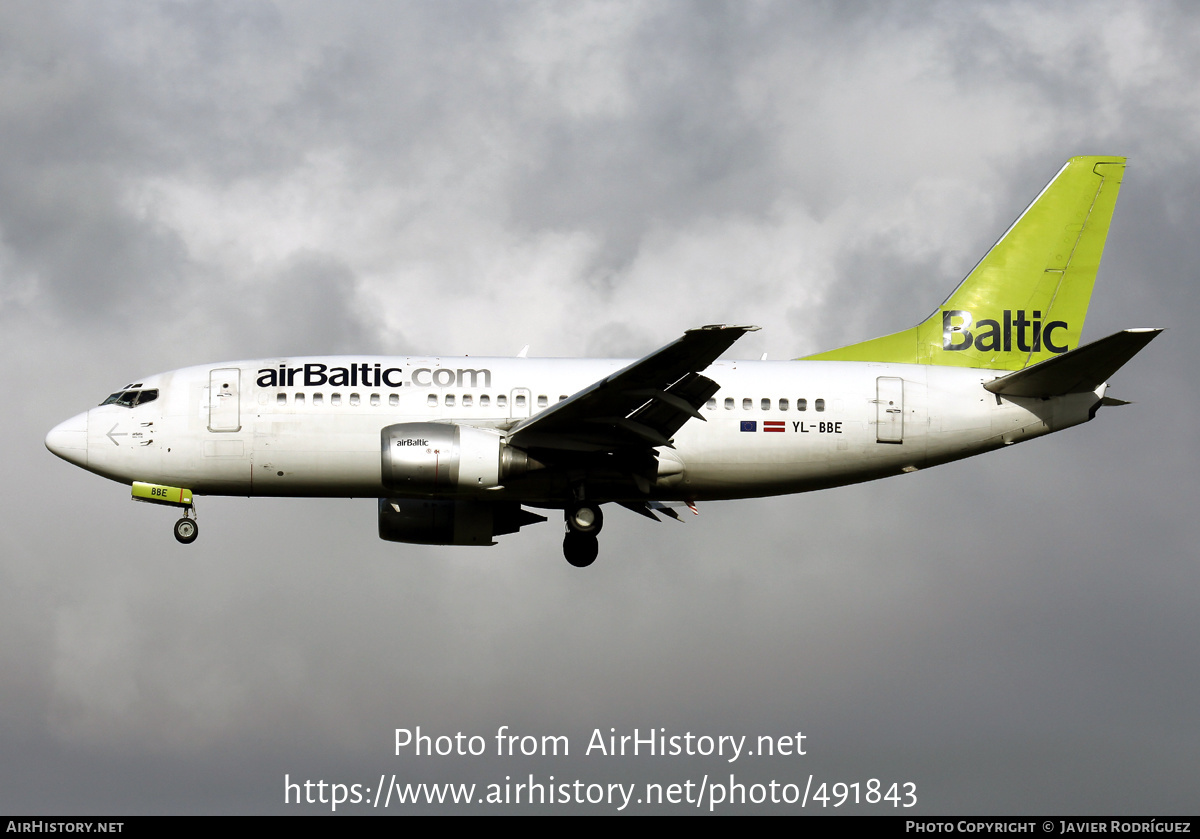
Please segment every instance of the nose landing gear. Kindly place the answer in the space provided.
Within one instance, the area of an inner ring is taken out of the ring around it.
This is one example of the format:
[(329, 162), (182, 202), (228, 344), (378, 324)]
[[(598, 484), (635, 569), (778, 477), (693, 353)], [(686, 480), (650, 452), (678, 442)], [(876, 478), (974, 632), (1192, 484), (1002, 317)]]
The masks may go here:
[(195, 541), (198, 535), (198, 526), (195, 519), (196, 513), (192, 491), (188, 489), (133, 481), (131, 492), (134, 500), (183, 509), (183, 518), (177, 520), (174, 526), (174, 536), (181, 544), (189, 544)]
[(564, 556), (573, 567), (587, 567), (594, 562), (598, 554), (598, 536), (603, 524), (603, 515), (599, 504), (577, 502), (567, 507), (565, 511), (566, 532), (563, 544)]

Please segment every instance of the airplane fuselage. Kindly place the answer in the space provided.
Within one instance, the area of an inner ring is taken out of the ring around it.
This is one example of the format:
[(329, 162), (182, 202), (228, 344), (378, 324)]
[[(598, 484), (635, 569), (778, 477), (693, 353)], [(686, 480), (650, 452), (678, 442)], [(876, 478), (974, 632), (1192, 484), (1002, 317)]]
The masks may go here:
[[(385, 483), (381, 430), (397, 424), (451, 422), (484, 429), (504, 440), (507, 429), (630, 363), (622, 360), (487, 358), (376, 358), (355, 356), (262, 360), (187, 368), (142, 379), (137, 389), (158, 392), (153, 401), (129, 407), (114, 403), (94, 408), (59, 427), (73, 429), (73, 462), (123, 484), (138, 481), (185, 487), (200, 495), (380, 497), (389, 496), (481, 498), (562, 507), (565, 478), (543, 468), (505, 480), (410, 491)], [(648, 488), (615, 482), (596, 492), (599, 500), (643, 499), (697, 501), (798, 493), (898, 474), (977, 454), (1084, 422), (1092, 416), (1104, 390), (1046, 399), (998, 397), (982, 387), (998, 376), (997, 371), (924, 365), (818, 361), (718, 361), (705, 371), (721, 388), (699, 411), (705, 421), (689, 420), (659, 452), (657, 475)]]

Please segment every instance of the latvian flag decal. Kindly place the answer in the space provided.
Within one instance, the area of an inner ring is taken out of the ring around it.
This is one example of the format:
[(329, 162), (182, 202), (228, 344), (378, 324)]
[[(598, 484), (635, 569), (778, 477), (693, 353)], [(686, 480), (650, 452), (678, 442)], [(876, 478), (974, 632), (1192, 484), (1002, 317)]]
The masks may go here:
[(763, 432), (785, 432), (785, 423), (782, 421), (763, 421)]

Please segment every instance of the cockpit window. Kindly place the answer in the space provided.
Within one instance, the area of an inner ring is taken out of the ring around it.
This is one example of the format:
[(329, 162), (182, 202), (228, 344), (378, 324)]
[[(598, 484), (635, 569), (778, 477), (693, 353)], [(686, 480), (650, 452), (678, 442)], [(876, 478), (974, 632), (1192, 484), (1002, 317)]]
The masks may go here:
[(158, 398), (159, 392), (156, 388), (142, 391), (134, 390), (127, 390), (114, 393), (101, 403), (102, 406), (113, 404), (131, 408), (139, 404), (144, 404), (153, 401)]
[(133, 407), (136, 401), (137, 391), (124, 391), (115, 393), (109, 396), (101, 405), (115, 404), (127, 407)]

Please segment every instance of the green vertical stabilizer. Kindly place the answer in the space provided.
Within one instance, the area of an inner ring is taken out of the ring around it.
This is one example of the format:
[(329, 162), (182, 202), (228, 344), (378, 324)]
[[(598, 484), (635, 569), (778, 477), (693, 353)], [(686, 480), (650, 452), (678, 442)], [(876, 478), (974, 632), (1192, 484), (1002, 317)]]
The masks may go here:
[(939, 308), (922, 323), (904, 331), (809, 356), (804, 360), (839, 360), (929, 364), (1007, 370), (1017, 370), (1077, 348), (1124, 171), (1125, 157), (1085, 156), (1071, 159)]

